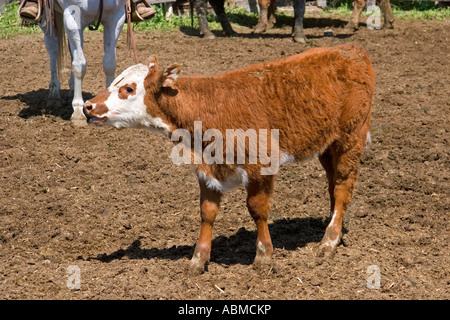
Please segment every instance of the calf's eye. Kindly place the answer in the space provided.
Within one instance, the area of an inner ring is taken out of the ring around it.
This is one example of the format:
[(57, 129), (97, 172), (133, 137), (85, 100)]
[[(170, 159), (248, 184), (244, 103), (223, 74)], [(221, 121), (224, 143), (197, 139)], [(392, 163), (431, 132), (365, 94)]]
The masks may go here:
[(135, 90), (131, 87), (126, 87), (126, 91), (129, 93), (131, 93)]

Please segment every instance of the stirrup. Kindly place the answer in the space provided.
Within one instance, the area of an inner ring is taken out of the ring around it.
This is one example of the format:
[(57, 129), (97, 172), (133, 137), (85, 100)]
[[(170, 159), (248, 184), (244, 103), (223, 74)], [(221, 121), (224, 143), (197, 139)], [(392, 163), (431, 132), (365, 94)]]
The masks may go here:
[[(134, 22), (141, 22), (153, 18), (156, 13), (156, 11), (147, 0), (131, 0), (131, 21)], [(147, 13), (141, 15), (138, 11), (137, 5), (141, 3), (143, 3), (146, 8), (149, 9)]]
[(20, 7), (19, 5), (18, 13), (19, 17), (23, 20), (30, 23), (36, 23), (40, 22), (42, 15), (42, 0), (37, 0), (36, 2), (38, 9), (38, 11), (35, 18), (21, 14), (23, 9), (25, 8), (25, 4), (29, 1), (27, 0), (23, 1), (22, 1)]

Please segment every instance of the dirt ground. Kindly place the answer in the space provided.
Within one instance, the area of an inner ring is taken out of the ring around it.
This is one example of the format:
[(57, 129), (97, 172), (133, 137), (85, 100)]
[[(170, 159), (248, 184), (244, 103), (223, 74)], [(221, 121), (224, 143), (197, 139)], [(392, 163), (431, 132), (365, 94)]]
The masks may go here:
[[(197, 277), (187, 277), (185, 270), (193, 251), (199, 229), (199, 192), (196, 178), (189, 165), (175, 166), (170, 159), (172, 144), (166, 137), (145, 131), (94, 127), (74, 128), (70, 123), (69, 62), (63, 76), (62, 85), (63, 109), (47, 108), (49, 65), (42, 34), (0, 40), (0, 186), (0, 299), (350, 299), (450, 299), (449, 240), (449, 159), (450, 79), (449, 66), (450, 21), (397, 20), (394, 30), (371, 31), (363, 26), (354, 36), (344, 33), (342, 18), (307, 18), (305, 31), (308, 41), (306, 46), (293, 43), (289, 37), (290, 27), (281, 25), (262, 37), (252, 36), (248, 27), (235, 27), (240, 35), (231, 38), (220, 36), (214, 41), (199, 38), (197, 31), (181, 30), (173, 33), (149, 32), (136, 34), (140, 58), (156, 54), (162, 67), (175, 62), (181, 63), (184, 74), (209, 75), (250, 64), (277, 59), (315, 47), (353, 42), (364, 46), (371, 54), (377, 77), (373, 114), (372, 144), (361, 159), (361, 170), (354, 197), (345, 219), (346, 233), (334, 259), (318, 260), (314, 255), (327, 224), (329, 204), (325, 174), (317, 160), (283, 166), (279, 174), (269, 227), (273, 241), (279, 272), (260, 273), (252, 267), (255, 250), (255, 226), (246, 208), (243, 187), (225, 195), (215, 226), (211, 261), (207, 272)], [(101, 63), (102, 34), (87, 32), (85, 47), (88, 69), (83, 88), (86, 100), (102, 90), (105, 84)], [(126, 52), (126, 39), (123, 33), (118, 44), (118, 73), (135, 62)], [(333, 29), (334, 37), (323, 37), (324, 30)], [(379, 270), (380, 287), (376, 289), (376, 277)]]

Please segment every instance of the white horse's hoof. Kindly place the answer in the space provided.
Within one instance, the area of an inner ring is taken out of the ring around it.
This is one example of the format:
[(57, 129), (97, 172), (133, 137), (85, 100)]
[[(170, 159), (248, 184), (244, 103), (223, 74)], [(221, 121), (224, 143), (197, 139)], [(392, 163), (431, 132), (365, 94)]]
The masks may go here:
[(87, 120), (81, 108), (76, 108), (70, 119), (73, 126), (78, 127), (88, 126), (87, 125)]
[(82, 127), (87, 126), (87, 122), (85, 118), (84, 120), (82, 119), (71, 119), (71, 124), (75, 127)]

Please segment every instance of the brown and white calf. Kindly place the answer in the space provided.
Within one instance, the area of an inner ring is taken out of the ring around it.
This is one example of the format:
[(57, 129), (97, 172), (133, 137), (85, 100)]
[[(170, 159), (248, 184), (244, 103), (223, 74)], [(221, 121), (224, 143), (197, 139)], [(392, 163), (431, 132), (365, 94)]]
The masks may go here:
[[(371, 109), (374, 92), (375, 78), (369, 55), (363, 48), (353, 45), (343, 45), (330, 48), (318, 48), (273, 62), (262, 63), (208, 77), (194, 76), (179, 76), (181, 66), (174, 64), (164, 70), (158, 70), (157, 58), (151, 57), (146, 64), (133, 65), (115, 79), (110, 87), (85, 103), (84, 109), (93, 124), (121, 127), (146, 128), (159, 131), (170, 137), (180, 127), (194, 136), (194, 122), (201, 121), (203, 133), (214, 128), (225, 135), (226, 129), (243, 130), (278, 129), (279, 163), (302, 160), (317, 155), (327, 174), (331, 204), (331, 219), (319, 247), (319, 256), (332, 256), (341, 239), (344, 213), (350, 202), (357, 176), (360, 157), (370, 136), (370, 125)], [(247, 207), (257, 226), (257, 236), (255, 266), (270, 265), (273, 249), (267, 223), (274, 186), (275, 174), (263, 175), (260, 170), (264, 165), (260, 163), (229, 164), (231, 163), (194, 164), (201, 191), (200, 198), (201, 226), (199, 239), (190, 263), (191, 273), (202, 273), (210, 258), (211, 242), (213, 226), (223, 193), (235, 186), (244, 184), (247, 191)], [(208, 146), (208, 142), (202, 142), (203, 151)], [(223, 160), (226, 156), (227, 149), (223, 147)], [(246, 145), (245, 152), (250, 152)]]

